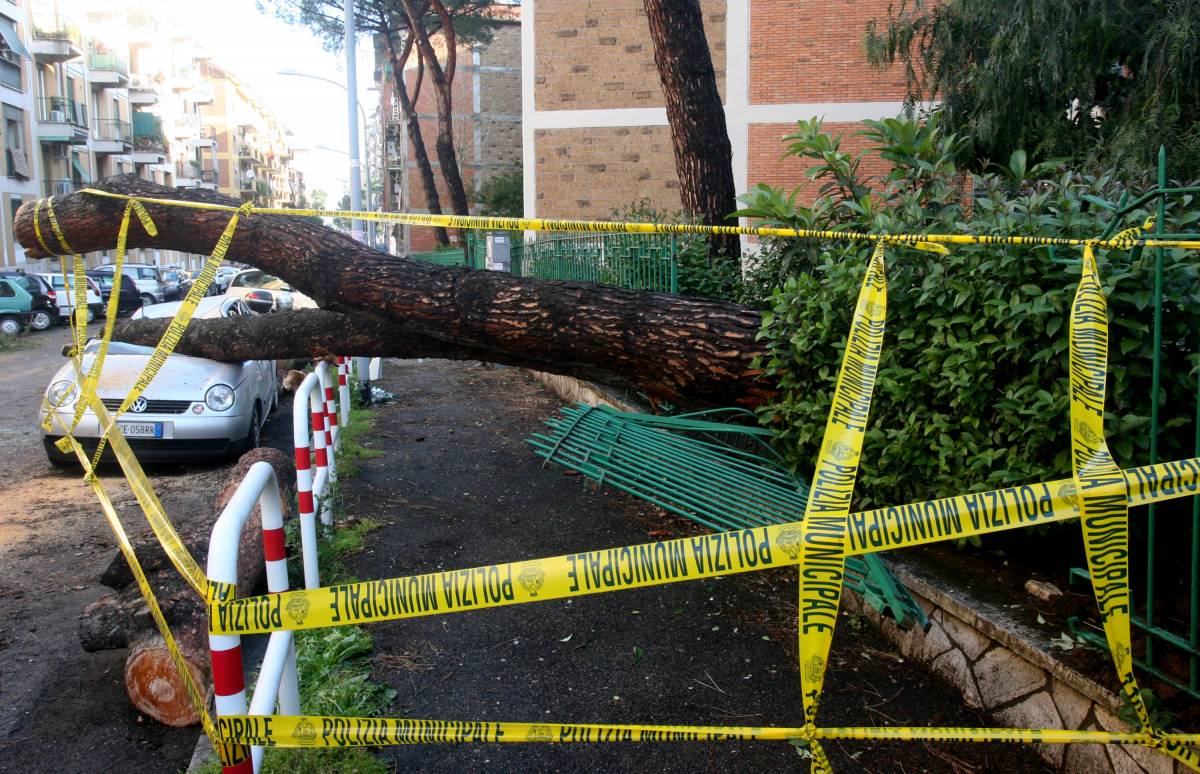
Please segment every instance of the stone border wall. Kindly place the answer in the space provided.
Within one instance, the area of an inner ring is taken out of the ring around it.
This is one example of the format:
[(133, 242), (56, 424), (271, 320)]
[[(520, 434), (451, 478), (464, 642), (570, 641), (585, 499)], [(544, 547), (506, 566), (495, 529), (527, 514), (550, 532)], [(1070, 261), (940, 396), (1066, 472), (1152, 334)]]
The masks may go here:
[[(1030, 640), (1020, 635), (1020, 629), (978, 611), (985, 606), (947, 594), (923, 577), (918, 567), (902, 561), (889, 564), (930, 618), (930, 630), (901, 630), (892, 619), (885, 618), (852, 592), (845, 596), (846, 607), (873, 622), (900, 650), (905, 657), (924, 664), (959, 689), (967, 705), (991, 712), (998, 722), (1009, 727), (1120, 731), (1133, 730), (1117, 716), (1122, 701), (1116, 694), (1030, 644)], [(1181, 774), (1188, 770), (1165, 755), (1141, 746), (1082, 744), (1058, 745), (1038, 744), (1040, 757), (1061, 771), (1073, 774)]]

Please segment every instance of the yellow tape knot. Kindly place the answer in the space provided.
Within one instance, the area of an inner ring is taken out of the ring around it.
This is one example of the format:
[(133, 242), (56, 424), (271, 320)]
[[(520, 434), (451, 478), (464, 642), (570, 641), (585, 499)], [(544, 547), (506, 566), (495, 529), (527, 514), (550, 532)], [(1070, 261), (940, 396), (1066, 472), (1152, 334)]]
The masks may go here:
[(253, 201), (245, 201), (237, 209), (240, 216), (247, 216), (253, 214), (255, 208)]

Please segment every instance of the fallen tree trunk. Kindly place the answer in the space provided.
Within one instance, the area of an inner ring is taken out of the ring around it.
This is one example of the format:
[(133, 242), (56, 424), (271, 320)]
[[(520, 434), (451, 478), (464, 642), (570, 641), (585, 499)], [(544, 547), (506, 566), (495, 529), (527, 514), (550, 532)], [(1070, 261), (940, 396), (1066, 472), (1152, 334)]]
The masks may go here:
[[(690, 405), (756, 405), (773, 392), (773, 385), (759, 380), (750, 363), (763, 349), (755, 340), (762, 320), (756, 311), (730, 303), (586, 283), (539, 280), (502, 273), (415, 263), (375, 251), (341, 234), (295, 216), (251, 215), (242, 218), (226, 256), (229, 260), (247, 263), (277, 275), (317, 301), (324, 312), (306, 311), (252, 319), (195, 321), (177, 351), (224, 360), (330, 354), (471, 359), (515, 365), (640, 389), (652, 398)], [(209, 254), (230, 217), (228, 213), (147, 204), (160, 235), (152, 239), (135, 223), (130, 227), (129, 246), (179, 250)], [(70, 245), (83, 253), (115, 246), (123, 201), (79, 193), (54, 199), (55, 214)], [(163, 188), (135, 177), (119, 177), (96, 185), (104, 190), (142, 196), (237, 205), (234, 200), (206, 190)], [(47, 256), (34, 231), (33, 203), (19, 209), (14, 230), (30, 259)], [(122, 326), (118, 337), (133, 343), (153, 344), (166, 321), (145, 321)], [(49, 243), (54, 239), (44, 206), (38, 226)]]

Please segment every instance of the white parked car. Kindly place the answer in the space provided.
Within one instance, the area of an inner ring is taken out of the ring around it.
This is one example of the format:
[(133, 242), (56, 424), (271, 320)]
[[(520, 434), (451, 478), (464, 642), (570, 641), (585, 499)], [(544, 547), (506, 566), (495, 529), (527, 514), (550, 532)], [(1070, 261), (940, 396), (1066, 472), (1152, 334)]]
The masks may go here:
[(265, 312), (285, 311), (292, 309), (317, 308), (317, 304), (311, 299), (290, 287), (287, 282), (276, 276), (253, 268), (240, 271), (230, 280), (226, 295), (244, 298), (254, 311)]
[[(140, 460), (176, 460), (232, 456), (259, 446), (264, 422), (278, 403), (279, 388), (274, 360), (225, 363), (172, 353), (142, 396), (118, 420), (118, 425)], [(115, 411), (129, 392), (153, 352), (153, 348), (112, 341), (96, 393), (108, 410)], [(49, 433), (43, 430), (43, 441), (48, 458), (55, 466), (74, 463), (74, 456), (60, 452), (54, 444), (73, 418), (79, 392), (72, 363), (66, 363), (54, 376), (45, 394), (58, 419)], [(200, 319), (254, 314), (240, 298), (208, 297), (201, 300), (194, 317)], [(73, 434), (92, 452), (100, 435), (99, 422), (89, 408)], [(172, 317), (178, 309), (179, 302), (142, 307), (133, 317)], [(100, 340), (94, 339), (85, 346), (82, 368), (86, 374), (98, 349)], [(44, 402), (39, 412), (39, 428), (47, 415)]]
[[(54, 290), (60, 318), (69, 320), (75, 302), (74, 283), (74, 276), (68, 276), (69, 282), (65, 281), (62, 273), (43, 273), (38, 276), (46, 280)], [(99, 288), (91, 278), (85, 278), (86, 288), (87, 321), (91, 322), (103, 313), (103, 299)]]

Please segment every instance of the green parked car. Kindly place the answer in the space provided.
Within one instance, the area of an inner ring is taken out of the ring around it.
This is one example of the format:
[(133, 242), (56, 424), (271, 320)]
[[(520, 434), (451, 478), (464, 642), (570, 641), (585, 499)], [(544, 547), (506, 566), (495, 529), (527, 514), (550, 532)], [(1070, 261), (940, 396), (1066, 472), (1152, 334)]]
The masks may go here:
[(11, 279), (0, 278), (0, 335), (9, 336), (17, 335), (28, 326), (32, 305), (32, 297), (26, 290)]

